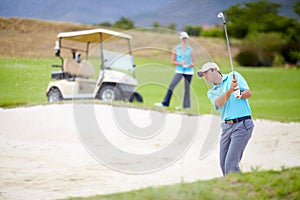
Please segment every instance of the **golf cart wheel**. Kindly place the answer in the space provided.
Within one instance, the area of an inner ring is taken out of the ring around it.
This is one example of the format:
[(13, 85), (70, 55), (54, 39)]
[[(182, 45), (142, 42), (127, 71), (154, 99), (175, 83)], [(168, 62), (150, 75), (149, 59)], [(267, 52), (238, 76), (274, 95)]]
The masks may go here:
[(120, 100), (120, 98), (121, 94), (119, 89), (113, 85), (106, 85), (102, 86), (97, 96), (99, 96), (97, 97), (104, 101), (111, 101)]
[(129, 100), (129, 102), (138, 102), (142, 103), (143, 102), (143, 98), (142, 98), (141, 94), (140, 94), (137, 92), (133, 92), (130, 97)]
[(48, 95), (48, 102), (54, 102), (59, 101), (63, 99), (60, 91), (58, 88), (51, 88), (50, 91), (49, 90), (47, 97)]

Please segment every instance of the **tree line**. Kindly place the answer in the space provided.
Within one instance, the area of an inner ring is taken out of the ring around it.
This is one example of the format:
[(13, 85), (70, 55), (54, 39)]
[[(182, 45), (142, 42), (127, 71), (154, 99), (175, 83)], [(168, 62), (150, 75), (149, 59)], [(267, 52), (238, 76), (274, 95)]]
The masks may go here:
[[(255, 2), (249, 2), (242, 5), (234, 5), (224, 11), (223, 11), (226, 17), (227, 30), (230, 38), (237, 38), (242, 41), (239, 45), (240, 53), (234, 58), (238, 63), (244, 66), (265, 66), (282, 65), (287, 63), (300, 65), (300, 23), (295, 19), (279, 15), (278, 9), (282, 7), (282, 4), (266, 1), (268, 0), (262, 0)], [(186, 25), (184, 30), (190, 35), (204, 37), (224, 37), (223, 24), (219, 23), (209, 29), (203, 29), (201, 25)], [(135, 28), (134, 23), (130, 18), (123, 17), (113, 24), (106, 22), (98, 25), (123, 29), (127, 30)], [(300, 17), (300, 1), (294, 5), (294, 12)], [(170, 23), (169, 25), (164, 27), (172, 30), (176, 30), (176, 26), (175, 23)], [(153, 22), (152, 26), (155, 28), (162, 27), (158, 22)]]

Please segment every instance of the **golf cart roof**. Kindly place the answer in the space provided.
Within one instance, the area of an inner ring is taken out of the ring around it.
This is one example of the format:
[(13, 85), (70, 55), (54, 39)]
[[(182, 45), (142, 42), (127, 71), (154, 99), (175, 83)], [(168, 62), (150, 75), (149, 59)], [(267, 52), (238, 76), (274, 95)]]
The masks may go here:
[(57, 38), (61, 38), (74, 41), (83, 42), (95, 42), (99, 43), (101, 39), (101, 37), (100, 37), (102, 34), (102, 41), (104, 41), (111, 38), (112, 39), (118, 39), (122, 38), (129, 39), (133, 38), (129, 35), (118, 32), (105, 29), (93, 29), (91, 30), (87, 30), (68, 32), (63, 32), (58, 34), (57, 37)]

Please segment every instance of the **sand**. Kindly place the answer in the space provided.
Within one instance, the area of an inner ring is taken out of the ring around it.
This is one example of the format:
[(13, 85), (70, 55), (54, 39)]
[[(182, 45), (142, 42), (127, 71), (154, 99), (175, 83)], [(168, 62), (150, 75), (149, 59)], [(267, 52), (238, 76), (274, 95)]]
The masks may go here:
[[(174, 143), (183, 120), (191, 121), (191, 126), (187, 128), (187, 132), (195, 132), (195, 134), (185, 137), (192, 137), (192, 142), (179, 158), (174, 160), (170, 152), (170, 157), (166, 154), (157, 158), (157, 162), (152, 160), (152, 164), (167, 161), (163, 159), (170, 159), (174, 161), (164, 165), (160, 168), (148, 169), (147, 173), (141, 169), (138, 174), (134, 174), (132, 170), (136, 166), (130, 160), (115, 158), (111, 154), (112, 164), (104, 164), (87, 146), (83, 135), (79, 132), (74, 119), (74, 109), (72, 104), (54, 104), (40, 106), (0, 109), (0, 199), (54, 199), (112, 193), (142, 188), (152, 186), (158, 186), (176, 183), (210, 179), (222, 176), (218, 163), (218, 152), (219, 126), (215, 117), (210, 115), (188, 116), (182, 113), (173, 114), (153, 111), (158, 118), (163, 116), (165, 120), (157, 135), (142, 139), (124, 135), (116, 123), (119, 119), (111, 113), (117, 112), (108, 105), (96, 105), (94, 109), (95, 117), (109, 141), (130, 154), (149, 154), (167, 148)], [(300, 123), (283, 123), (254, 119), (255, 128), (251, 139), (244, 153), (243, 159), (240, 164), (242, 171), (249, 171), (253, 169), (278, 169), (300, 165)], [(129, 114), (129, 119), (143, 128), (154, 122), (150, 115), (150, 111), (131, 108), (126, 108)], [(212, 149), (203, 149), (206, 144)], [(218, 133), (213, 134), (208, 130), (213, 130)], [(95, 138), (88, 139), (97, 143)], [(207, 134), (211, 134), (206, 143)], [(198, 128), (194, 131), (195, 123)], [(118, 170), (118, 166), (125, 168)], [(170, 150), (176, 151), (177, 147)], [(103, 149), (104, 153), (108, 149)]]

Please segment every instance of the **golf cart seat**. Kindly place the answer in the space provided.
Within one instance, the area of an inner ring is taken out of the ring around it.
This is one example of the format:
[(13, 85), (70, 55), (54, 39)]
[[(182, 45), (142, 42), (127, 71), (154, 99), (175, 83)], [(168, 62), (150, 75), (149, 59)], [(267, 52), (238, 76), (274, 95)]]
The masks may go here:
[(85, 77), (90, 78), (94, 76), (94, 67), (90, 62), (83, 60), (80, 64), (80, 74), (79, 72), (80, 76), (81, 76)]
[(90, 78), (91, 77), (94, 75), (94, 68), (92, 64), (90, 62), (86, 61), (82, 61), (81, 63), (77, 63), (77, 62), (71, 59), (65, 59), (64, 62), (63, 68), (64, 72), (70, 74), (71, 76), (78, 77)]

